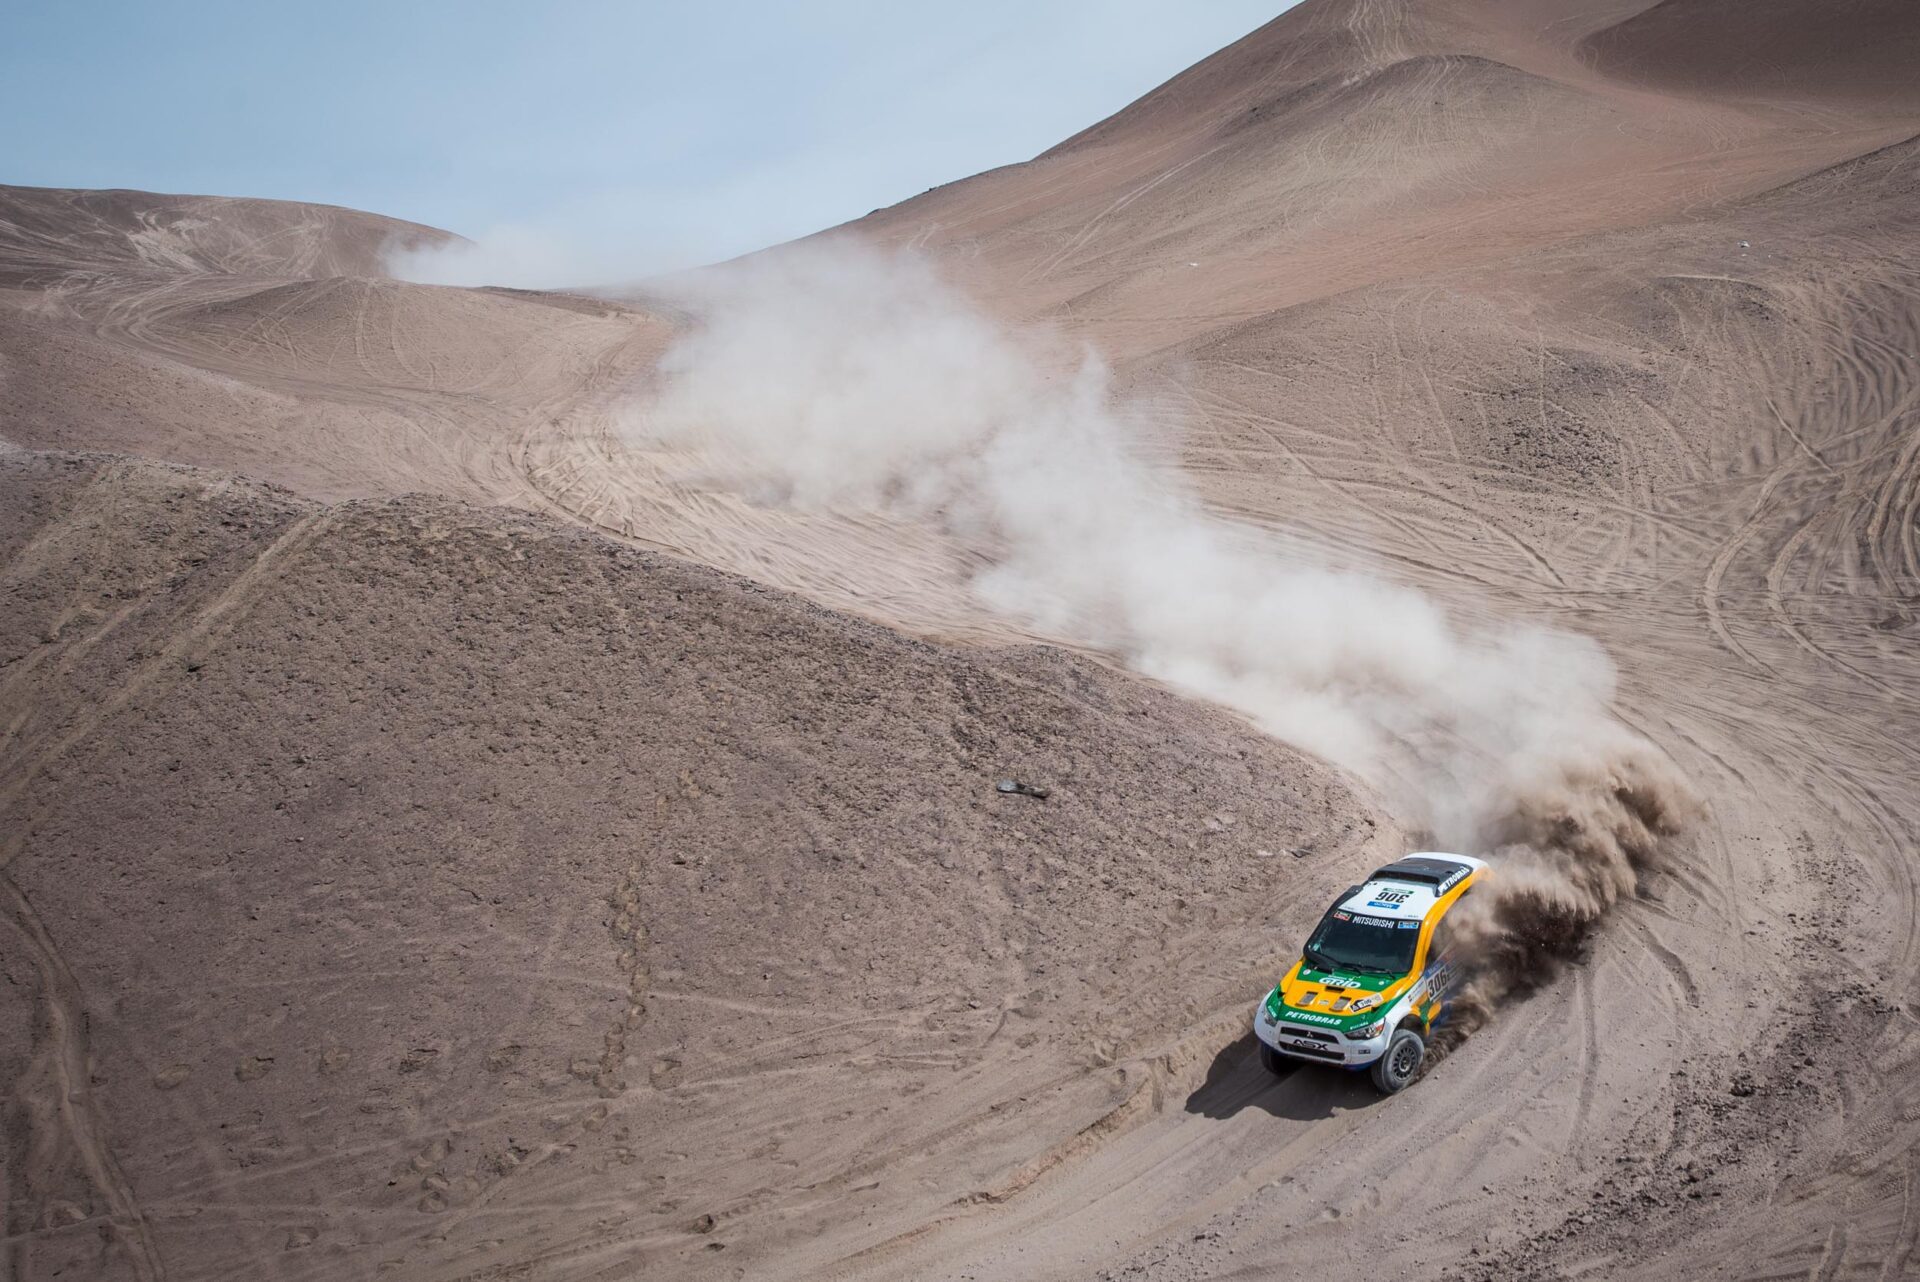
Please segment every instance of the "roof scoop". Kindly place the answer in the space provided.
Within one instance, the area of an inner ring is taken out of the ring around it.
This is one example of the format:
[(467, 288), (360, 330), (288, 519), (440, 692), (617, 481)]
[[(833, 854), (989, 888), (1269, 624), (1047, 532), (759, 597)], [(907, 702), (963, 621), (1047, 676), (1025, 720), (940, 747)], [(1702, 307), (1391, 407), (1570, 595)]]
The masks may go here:
[(1472, 870), (1470, 864), (1432, 855), (1415, 855), (1401, 859), (1376, 870), (1369, 880), (1409, 882), (1437, 887), (1452, 884)]

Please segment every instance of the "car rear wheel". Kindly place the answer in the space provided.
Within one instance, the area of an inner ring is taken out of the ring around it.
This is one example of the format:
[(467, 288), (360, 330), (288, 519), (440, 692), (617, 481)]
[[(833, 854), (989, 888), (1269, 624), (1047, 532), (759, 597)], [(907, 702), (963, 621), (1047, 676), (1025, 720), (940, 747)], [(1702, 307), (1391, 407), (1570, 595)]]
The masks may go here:
[(1289, 1075), (1296, 1066), (1293, 1062), (1262, 1041), (1258, 1045), (1261, 1064), (1271, 1073), (1277, 1076)]
[(1372, 1067), (1371, 1077), (1376, 1088), (1384, 1094), (1397, 1093), (1411, 1083), (1417, 1075), (1424, 1060), (1426, 1042), (1418, 1033), (1409, 1028), (1402, 1028), (1393, 1034), (1385, 1051)]

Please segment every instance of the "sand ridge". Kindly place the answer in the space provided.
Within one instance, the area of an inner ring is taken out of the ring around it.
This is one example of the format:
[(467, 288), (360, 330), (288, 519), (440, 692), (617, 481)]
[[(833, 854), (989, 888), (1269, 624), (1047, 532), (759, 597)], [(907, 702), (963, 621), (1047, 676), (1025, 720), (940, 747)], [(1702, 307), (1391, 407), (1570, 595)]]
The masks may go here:
[[(23, 1036), (6, 1042), (17, 1107), (8, 1201), (22, 1270), (209, 1277), (275, 1262), (296, 1275), (376, 1271), (448, 1278), (509, 1257), (567, 1272), (583, 1254), (666, 1271), (801, 1258), (780, 1225), (832, 1201), (867, 1208), (830, 1241), (855, 1251), (896, 1221), (1017, 1178), (1032, 1136), (1075, 1131), (1173, 1076), (1156, 1058), (1188, 1009), (1233, 1004), (1244, 957), (1279, 947), (1263, 911), (1277, 868), (1330, 894), (1353, 852), (1389, 848), (1346, 788), (1317, 766), (1214, 713), (1053, 650), (960, 651), (921, 644), (744, 582), (525, 514), (418, 497), (327, 506), (218, 474), (116, 458), (17, 451), (6, 455), (6, 763), (8, 958)], [(1004, 773), (1048, 785), (1045, 803), (995, 791)], [(1161, 984), (1168, 956), (1215, 980)]]

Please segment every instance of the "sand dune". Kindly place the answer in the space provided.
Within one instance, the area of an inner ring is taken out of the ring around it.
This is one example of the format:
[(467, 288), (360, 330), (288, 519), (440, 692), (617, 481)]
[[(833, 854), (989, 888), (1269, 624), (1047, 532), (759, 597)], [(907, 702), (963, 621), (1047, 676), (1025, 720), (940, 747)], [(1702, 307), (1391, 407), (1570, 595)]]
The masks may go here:
[(1676, 92), (1807, 104), (1835, 103), (1859, 112), (1904, 117), (1920, 99), (1912, 68), (1920, 49), (1910, 10), (1898, 0), (1847, 0), (1822, 7), (1779, 0), (1735, 4), (1722, 0), (1666, 0), (1587, 37), (1581, 47), (1602, 73)]
[[(410, 224), (321, 207), (117, 193), (103, 203), (38, 189), (0, 188), (0, 276), (41, 285), (0, 291), (2, 436), (29, 448), (121, 449), (206, 466), (235, 467), (327, 499), (428, 490), (487, 502), (526, 496), (531, 487), (508, 457), (518, 441), (610, 381), (614, 361), (663, 326), (616, 303), (516, 291), (443, 289), (396, 282), (379, 275), (384, 247), (429, 233)], [(191, 225), (166, 234), (191, 252), (142, 258), (121, 225), (108, 232), (85, 220), (60, 240), (44, 227), (59, 208), (90, 210), (96, 203), (121, 214), (120, 224)], [(236, 221), (219, 226), (176, 211), (231, 208)]]
[[(1686, 844), (1558, 975), (1385, 1104), (1342, 1078), (1266, 1078), (1242, 1036), (1247, 1007), (1327, 895), (1414, 836), (1370, 791), (1208, 709), (1024, 633), (968, 590), (993, 546), (893, 509), (792, 508), (631, 437), (690, 318), (678, 304), (416, 286), (378, 277), (384, 244), (441, 233), (319, 206), (0, 189), (0, 439), (0, 641), (0, 919), (9, 1258), (18, 1274), (467, 1277), (1262, 1277), (1317, 1270), (1459, 1277), (1905, 1277), (1920, 1259), (1914, 1023), (1920, 592), (1920, 105), (1910, 73), (1920, 10), (1886, 1), (1312, 0), (1035, 160), (959, 181), (856, 223), (850, 233), (924, 254), (997, 317), (1096, 345), (1148, 426), (1141, 450), (1219, 516), (1372, 568), (1475, 623), (1520, 619), (1598, 639), (1620, 667), (1619, 719), (1670, 755), (1707, 803)], [(1002, 774), (1053, 786), (1044, 803), (992, 792)]]
[[(1015, 1179), (1034, 1135), (1067, 1135), (1173, 1077), (1143, 1064), (1194, 1005), (1230, 1004), (1245, 957), (1279, 948), (1261, 912), (1273, 858), (1322, 899), (1378, 839), (1344, 786), (1228, 719), (1057, 652), (941, 650), (679, 561), (624, 549), (541, 518), (418, 498), (328, 507), (215, 474), (108, 458), (17, 451), (0, 457), (5, 512), (6, 918), (15, 1036), (5, 1039), (15, 1107), (8, 1205), (24, 1274), (216, 1276), (259, 1268), (318, 1278), (397, 1264), (410, 1277), (453, 1277), (510, 1254), (569, 1270), (610, 1253), (675, 1274), (713, 1242), (719, 1271), (799, 1258), (780, 1225), (830, 1201), (864, 1210), (808, 1256), (870, 1244), (891, 1222)], [(1051, 788), (1047, 802), (995, 793), (1006, 774)], [(1187, 958), (1192, 983), (1159, 982), (1171, 955)], [(954, 1166), (935, 1154), (961, 1137), (972, 1156)]]
[(413, 247), (447, 241), (450, 233), (395, 219), (332, 206), (243, 198), (159, 195), (146, 192), (7, 187), (0, 210), (0, 280), (8, 284), (54, 284), (73, 272), (200, 272), (313, 276), (381, 274), (384, 255), (395, 245)]

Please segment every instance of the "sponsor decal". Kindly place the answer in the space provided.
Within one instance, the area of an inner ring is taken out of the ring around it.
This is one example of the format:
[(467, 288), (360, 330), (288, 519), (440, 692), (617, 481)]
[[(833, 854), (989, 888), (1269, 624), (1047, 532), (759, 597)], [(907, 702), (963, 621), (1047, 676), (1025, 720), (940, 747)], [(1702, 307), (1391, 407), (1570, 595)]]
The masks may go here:
[(1337, 1026), (1342, 1022), (1334, 1017), (1305, 1011), (1289, 1010), (1284, 1017), (1301, 1021), (1332, 1026)]
[(1407, 929), (1418, 930), (1423, 923), (1418, 920), (1401, 920), (1396, 923), (1400, 929)]
[(1379, 901), (1369, 901), (1367, 907), (1396, 911), (1400, 908), (1400, 904), (1396, 903)]
[(1380, 928), (1391, 928), (1397, 924), (1394, 920), (1355, 914), (1351, 920), (1358, 925)]
[(1466, 867), (1460, 867), (1451, 875), (1444, 880), (1438, 889), (1438, 893), (1443, 893), (1469, 875), (1471, 870)]

